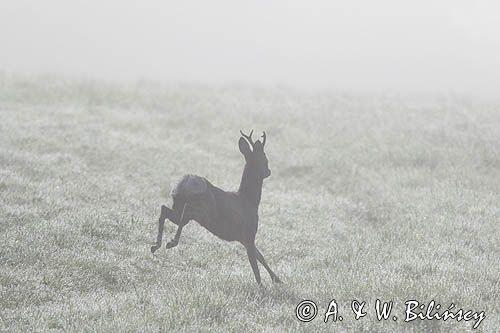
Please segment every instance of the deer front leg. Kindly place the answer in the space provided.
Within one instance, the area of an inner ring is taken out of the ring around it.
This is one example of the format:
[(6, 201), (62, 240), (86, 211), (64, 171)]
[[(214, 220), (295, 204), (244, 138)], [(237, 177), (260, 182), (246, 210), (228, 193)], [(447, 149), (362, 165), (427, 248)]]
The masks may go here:
[(261, 285), (261, 281), (260, 272), (257, 263), (257, 250), (254, 243), (253, 244), (249, 244), (246, 248), (247, 250), (247, 254), (256, 280), (257, 284)]
[(278, 277), (271, 269), (268, 265), (263, 256), (257, 248), (256, 250), (257, 260), (263, 265), (270, 275), (273, 282), (276, 283), (282, 283), (282, 282)]

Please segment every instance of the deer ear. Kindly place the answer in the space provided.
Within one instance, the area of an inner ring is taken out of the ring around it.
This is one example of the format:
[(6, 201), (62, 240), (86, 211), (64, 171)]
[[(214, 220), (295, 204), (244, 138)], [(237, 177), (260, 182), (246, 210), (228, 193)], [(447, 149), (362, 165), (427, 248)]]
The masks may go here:
[(240, 137), (239, 142), (239, 149), (240, 151), (244, 156), (246, 159), (250, 154), (251, 152), (249, 144), (247, 140), (242, 137)]

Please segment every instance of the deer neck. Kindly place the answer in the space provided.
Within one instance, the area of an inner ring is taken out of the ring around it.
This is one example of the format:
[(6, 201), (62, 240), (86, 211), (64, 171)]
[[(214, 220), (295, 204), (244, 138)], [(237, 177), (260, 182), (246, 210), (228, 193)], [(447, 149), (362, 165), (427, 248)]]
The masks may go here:
[(238, 191), (240, 194), (258, 206), (260, 202), (261, 198), (262, 191), (263, 181), (262, 177), (258, 173), (258, 171), (251, 168), (246, 163), (245, 166), (242, 177), (240, 187)]

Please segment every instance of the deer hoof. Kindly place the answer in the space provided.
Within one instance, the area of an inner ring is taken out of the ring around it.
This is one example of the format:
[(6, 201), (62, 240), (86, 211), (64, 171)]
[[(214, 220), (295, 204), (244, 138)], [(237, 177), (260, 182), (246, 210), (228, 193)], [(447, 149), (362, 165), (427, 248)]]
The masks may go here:
[(172, 248), (176, 246), (177, 246), (178, 243), (174, 241), (171, 241), (167, 243), (166, 246), (167, 249)]
[(284, 283), (276, 276), (272, 279), (273, 283), (280, 283), (278, 284)]
[(151, 247), (151, 253), (153, 253), (161, 247), (160, 245), (155, 245)]

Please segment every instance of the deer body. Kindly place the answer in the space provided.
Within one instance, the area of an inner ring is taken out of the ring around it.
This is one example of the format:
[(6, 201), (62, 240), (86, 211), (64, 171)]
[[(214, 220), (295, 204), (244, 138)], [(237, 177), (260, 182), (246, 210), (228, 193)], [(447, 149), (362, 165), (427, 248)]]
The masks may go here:
[(260, 273), (257, 264), (257, 260), (265, 267), (274, 282), (281, 282), (274, 272), (270, 269), (262, 255), (255, 245), (255, 238), (258, 228), (258, 210), (261, 198), (263, 179), (270, 175), (267, 159), (264, 152), (265, 132), (263, 136), (263, 142), (258, 141), (254, 143), (251, 138), (252, 132), (248, 137), (242, 133), (239, 143), (240, 151), (244, 155), (246, 162), (239, 189), (236, 193), (225, 191), (213, 185), (205, 178), (194, 175), (185, 175), (172, 192), (173, 204), (172, 209), (162, 205), (159, 223), (157, 241), (151, 249), (153, 253), (161, 246), (164, 222), (167, 218), (179, 226), (173, 240), (167, 243), (166, 247), (171, 248), (177, 246), (183, 228), (190, 220), (194, 220), (218, 237), (227, 241), (237, 241), (244, 245), (257, 282), (261, 283)]

